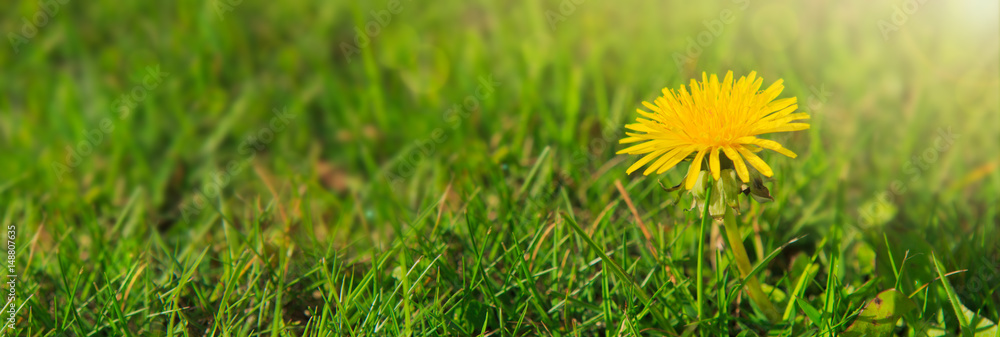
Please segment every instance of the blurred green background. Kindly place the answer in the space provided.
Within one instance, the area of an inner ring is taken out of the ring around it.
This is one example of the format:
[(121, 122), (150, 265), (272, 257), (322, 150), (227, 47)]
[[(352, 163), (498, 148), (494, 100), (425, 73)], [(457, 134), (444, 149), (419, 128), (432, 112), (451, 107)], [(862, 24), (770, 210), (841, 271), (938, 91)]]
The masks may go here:
[[(757, 71), (767, 84), (784, 78), (784, 97), (799, 97), (799, 110), (812, 114), (811, 130), (772, 136), (800, 156), (796, 159), (766, 154), (777, 175), (771, 187), (778, 201), (760, 210), (768, 248), (811, 232), (797, 250), (814, 252), (823, 238), (836, 238), (847, 259), (840, 267), (846, 285), (892, 274), (884, 260), (887, 240), (897, 255), (936, 253), (951, 270), (988, 268), (977, 259), (997, 255), (1000, 194), (1000, 62), (1000, 10), (996, 1), (606, 1), (282, 1), (203, 1), (129, 2), (56, 0), (8, 2), (0, 17), (7, 43), (0, 53), (0, 210), (6, 222), (21, 225), (19, 258), (37, 310), (59, 318), (70, 303), (62, 277), (88, 271), (91, 283), (117, 285), (133, 259), (148, 259), (152, 278), (143, 289), (153, 295), (178, 284), (170, 261), (186, 261), (207, 247), (212, 259), (242, 247), (229, 230), (260, 239), (246, 247), (293, 251), (303, 265), (315, 266), (313, 257), (338, 256), (361, 266), (405, 236), (447, 245), (438, 227), (464, 240), (485, 240), (487, 229), (509, 231), (510, 239), (533, 235), (543, 224), (512, 221), (506, 215), (532, 199), (547, 203), (539, 213), (567, 211), (589, 225), (606, 206), (621, 200), (614, 182), (621, 179), (646, 222), (658, 232), (694, 221), (655, 183), (676, 184), (682, 169), (657, 177), (625, 176), (625, 168), (637, 158), (613, 155), (640, 102), (708, 73)], [(967, 306), (996, 311), (995, 279), (982, 294), (965, 294)], [(635, 229), (627, 209), (616, 206), (610, 221), (629, 234)], [(194, 274), (207, 282), (225, 277), (227, 268), (204, 266)], [(467, 226), (466, 206), (482, 203), (481, 225)], [(695, 240), (688, 237), (673, 252), (689, 255)], [(914, 285), (930, 282), (934, 273), (914, 275)], [(28, 325), (55, 330), (39, 316)], [(157, 330), (144, 320), (133, 329)], [(390, 263), (408, 267), (406, 254)], [(426, 215), (437, 223), (416, 226)], [(128, 306), (155, 308), (149, 301)], [(162, 81), (149, 78), (158, 67)], [(974, 273), (955, 276), (958, 284)], [(915, 269), (931, 268), (923, 259)]]

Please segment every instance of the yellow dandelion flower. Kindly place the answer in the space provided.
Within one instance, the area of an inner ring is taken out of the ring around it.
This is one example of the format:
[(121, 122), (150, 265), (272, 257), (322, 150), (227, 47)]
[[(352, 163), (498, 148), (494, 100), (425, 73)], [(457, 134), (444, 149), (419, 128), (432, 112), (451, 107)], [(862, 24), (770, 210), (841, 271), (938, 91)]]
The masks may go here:
[[(637, 109), (643, 117), (637, 118), (638, 123), (626, 125), (626, 128), (642, 133), (627, 132), (628, 137), (621, 139), (620, 144), (642, 142), (622, 150), (617, 154), (647, 154), (626, 170), (628, 174), (651, 162), (643, 174), (666, 172), (691, 155), (695, 154), (684, 182), (685, 189), (691, 189), (697, 180), (704, 158), (708, 156), (709, 170), (715, 180), (719, 179), (722, 164), (733, 166), (742, 182), (750, 182), (750, 176), (746, 161), (763, 175), (769, 177), (773, 175), (772, 168), (754, 153), (764, 149), (769, 149), (795, 159), (796, 154), (774, 141), (756, 137), (763, 134), (809, 129), (809, 124), (794, 122), (810, 118), (807, 113), (793, 113), (797, 108), (796, 97), (776, 99), (783, 89), (782, 80), (778, 80), (763, 91), (759, 91), (763, 80), (757, 77), (754, 71), (734, 82), (732, 70), (726, 74), (721, 84), (715, 74), (710, 77), (703, 73), (701, 82), (691, 79), (690, 92), (682, 85), (679, 91), (663, 88), (663, 95), (654, 101), (655, 105), (647, 102), (642, 102), (652, 113)], [(729, 159), (724, 158), (720, 161), (720, 151)]]

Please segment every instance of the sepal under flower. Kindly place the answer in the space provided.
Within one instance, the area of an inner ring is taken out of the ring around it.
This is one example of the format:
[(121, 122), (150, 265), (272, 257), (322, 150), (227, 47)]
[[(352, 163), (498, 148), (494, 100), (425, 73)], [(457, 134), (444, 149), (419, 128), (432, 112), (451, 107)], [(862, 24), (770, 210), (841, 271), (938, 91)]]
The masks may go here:
[[(715, 180), (709, 172), (704, 170), (699, 172), (691, 191), (694, 198), (694, 207), (698, 208), (699, 214), (703, 214), (706, 203), (709, 208), (709, 215), (716, 218), (720, 218), (725, 215), (726, 207), (733, 208), (738, 214), (739, 206), (739, 195), (743, 190), (741, 185), (737, 180), (737, 175), (735, 171), (731, 169), (725, 169), (720, 172), (720, 178)], [(710, 196), (710, 200), (706, 201), (709, 195), (708, 190), (712, 189)]]

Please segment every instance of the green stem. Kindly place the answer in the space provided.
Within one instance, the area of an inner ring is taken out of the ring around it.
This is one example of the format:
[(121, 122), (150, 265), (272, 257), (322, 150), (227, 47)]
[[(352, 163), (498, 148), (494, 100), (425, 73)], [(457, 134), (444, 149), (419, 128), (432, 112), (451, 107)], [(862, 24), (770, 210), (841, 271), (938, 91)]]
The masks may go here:
[(737, 224), (732, 210), (727, 208), (723, 218), (723, 222), (728, 242), (735, 258), (736, 264), (741, 276), (745, 281), (744, 283), (748, 294), (751, 299), (763, 312), (768, 319), (773, 323), (779, 322), (781, 318), (779, 314), (763, 290), (760, 283), (755, 276), (748, 277), (750, 273), (753, 269), (744, 246), (740, 230)]
[(706, 206), (706, 211), (703, 215), (699, 231), (697, 253), (696, 285), (697, 289), (697, 314), (699, 320), (704, 320), (704, 292), (703, 285), (704, 281), (703, 276), (703, 262), (704, 258), (703, 254), (704, 250), (705, 232), (708, 223), (707, 208)]

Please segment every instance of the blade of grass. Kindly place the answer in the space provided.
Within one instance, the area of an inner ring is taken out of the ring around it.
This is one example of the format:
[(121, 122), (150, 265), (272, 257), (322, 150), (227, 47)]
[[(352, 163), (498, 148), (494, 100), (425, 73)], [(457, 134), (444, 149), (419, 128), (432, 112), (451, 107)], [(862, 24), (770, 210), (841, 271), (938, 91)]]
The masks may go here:
[[(640, 287), (636, 284), (626, 272), (604, 253), (604, 252), (579, 226), (574, 220), (563, 212), (560, 212), (562, 216), (570, 226), (602, 260), (606, 262), (611, 266), (611, 270), (627, 285), (633, 288), (635, 294), (639, 296), (644, 305), (648, 307), (653, 305), (653, 301), (647, 293)], [(661, 326), (672, 334), (676, 334), (671, 326), (658, 310), (650, 310), (650, 312)]]
[(949, 300), (955, 312), (957, 318), (961, 327), (962, 336), (972, 336), (972, 330), (969, 323), (969, 319), (965, 315), (960, 302), (954, 290), (945, 276), (944, 268), (940, 261), (936, 257), (933, 251), (931, 256), (932, 262), (942, 282), (942, 284)]
[[(709, 215), (709, 207), (704, 207), (697, 239), (698, 239), (697, 252), (696, 281), (695, 279), (697, 294), (697, 313), (699, 324), (706, 319), (704, 312), (704, 305), (705, 301), (703, 275), (705, 230), (712, 218)], [(707, 189), (706, 200), (711, 200), (713, 188)]]
[(519, 190), (515, 196), (515, 198), (518, 198), (524, 194), (524, 193), (531, 184), (531, 182), (537, 173), (541, 165), (547, 157), (550, 150), (550, 146), (546, 146), (543, 150), (539, 155), (535, 163), (531, 169), (526, 177), (524, 182)]

